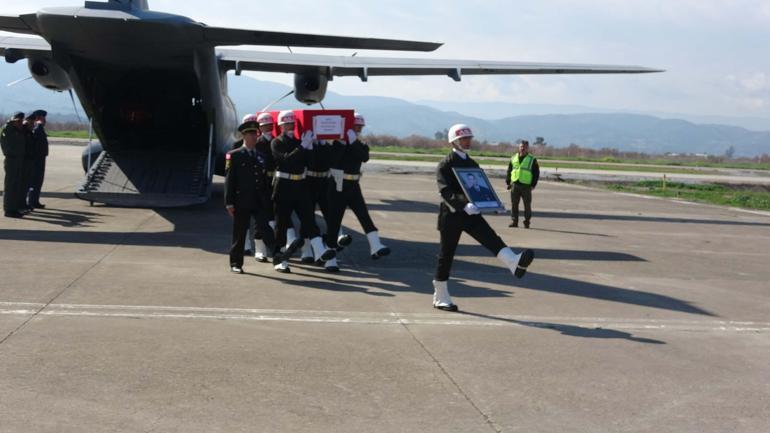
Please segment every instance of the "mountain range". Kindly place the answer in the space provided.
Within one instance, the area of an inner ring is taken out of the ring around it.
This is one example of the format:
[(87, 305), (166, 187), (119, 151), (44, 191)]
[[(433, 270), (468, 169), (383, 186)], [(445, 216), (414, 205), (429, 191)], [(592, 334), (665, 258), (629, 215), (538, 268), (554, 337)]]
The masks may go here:
[[(736, 156), (753, 156), (770, 153), (770, 131), (761, 128), (770, 129), (770, 120), (744, 117), (706, 117), (597, 110), (590, 107), (496, 103), (460, 103), (425, 101), (415, 103), (395, 98), (375, 96), (349, 96), (328, 92), (324, 104), (325, 108), (353, 108), (366, 116), (368, 133), (393, 135), (398, 137), (421, 135), (430, 137), (456, 123), (466, 123), (472, 126), (478, 139), (493, 142), (513, 142), (521, 138), (532, 140), (536, 137), (544, 137), (549, 145), (563, 147), (572, 144), (593, 148), (615, 148), (620, 150), (653, 153), (697, 153), (717, 155), (723, 154), (732, 146)], [(0, 113), (9, 113), (15, 110), (27, 111), (38, 108), (45, 108), (55, 116), (68, 120), (75, 119), (73, 105), (68, 94), (47, 91), (30, 79), (10, 87), (0, 85)], [(292, 89), (278, 83), (257, 80), (246, 76), (237, 77), (230, 75), (229, 80), (230, 95), (240, 114), (258, 111)], [(8, 83), (29, 75), (24, 64), (0, 66), (0, 83)], [(303, 107), (290, 95), (271, 109), (294, 109)], [(83, 108), (77, 106), (82, 118)], [(728, 124), (709, 123), (721, 121)]]

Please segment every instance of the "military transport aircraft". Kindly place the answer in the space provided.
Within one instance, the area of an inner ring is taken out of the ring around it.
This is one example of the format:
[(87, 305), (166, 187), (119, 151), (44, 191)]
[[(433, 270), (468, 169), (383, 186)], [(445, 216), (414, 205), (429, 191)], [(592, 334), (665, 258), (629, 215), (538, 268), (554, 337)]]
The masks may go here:
[(658, 72), (644, 67), (394, 58), (375, 58), (281, 53), (224, 49), (219, 47), (247, 45), (411, 51), (435, 51), (440, 43), (275, 32), (211, 27), (183, 16), (151, 11), (147, 0), (109, 0), (105, 2), (86, 1), (83, 7), (49, 8), (21, 16), (0, 16), (0, 30), (31, 35), (36, 37), (0, 37), (0, 52), (10, 64), (25, 59), (33, 78), (42, 86), (57, 91), (75, 90), (100, 141), (86, 149), (83, 155), (94, 156), (94, 161), (76, 195), (86, 200), (124, 206), (147, 207), (184, 206), (208, 201), (213, 174), (223, 174), (225, 153), (235, 140), (236, 110), (227, 93), (227, 71), (268, 71), (294, 74), (295, 98), (305, 104), (321, 103), (329, 83), (334, 77), (355, 76), (366, 82), (369, 76), (418, 75), (441, 75), (460, 81), (465, 74), (588, 74)]

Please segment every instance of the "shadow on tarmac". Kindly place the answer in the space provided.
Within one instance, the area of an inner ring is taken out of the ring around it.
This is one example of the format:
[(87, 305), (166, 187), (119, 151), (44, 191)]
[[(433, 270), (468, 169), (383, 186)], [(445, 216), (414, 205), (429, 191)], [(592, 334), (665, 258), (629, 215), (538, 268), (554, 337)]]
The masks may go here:
[[(355, 275), (366, 276), (366, 281), (358, 284), (325, 273), (319, 268), (302, 269), (300, 265), (292, 264), (296, 274), (309, 276), (305, 281), (284, 280), (267, 265), (259, 276), (287, 284), (324, 290), (361, 292), (376, 296), (393, 296), (397, 292), (432, 293), (430, 282), (438, 248), (436, 243), (383, 238), (383, 243), (392, 248), (395, 254), (377, 261), (371, 261), (365, 236), (346, 227), (346, 231), (354, 237), (354, 243), (340, 254), (340, 265), (345, 276)], [(101, 232), (90, 230), (60, 230), (0, 229), (0, 240), (15, 240), (35, 242), (52, 242), (190, 248), (221, 254), (224, 262), (229, 248), (231, 221), (216, 197), (206, 204), (193, 207), (155, 210), (158, 214), (173, 224), (173, 231), (158, 233), (124, 232)], [(476, 279), (508, 286), (515, 282), (516, 286), (533, 290), (707, 316), (716, 316), (687, 302), (673, 297), (530, 272), (525, 279), (515, 281), (506, 268), (467, 261), (463, 257), (491, 257), (489, 251), (476, 244), (460, 245), (454, 267), (456, 276), (471, 275)], [(645, 262), (644, 258), (620, 252), (543, 249), (536, 251), (535, 269), (538, 260), (577, 260), (607, 262)], [(68, 227), (90, 227), (107, 215), (99, 213), (99, 207), (94, 207), (92, 212), (61, 211), (50, 209), (39, 211), (42, 222)], [(512, 292), (472, 286), (462, 283), (462, 278), (455, 278), (454, 297), (510, 297)], [(388, 282), (379, 277), (382, 272), (388, 272)], [(370, 287), (379, 289), (387, 293), (369, 291)]]
[(499, 317), (460, 310), (458, 314), (510, 323), (533, 328), (549, 329), (560, 332), (562, 335), (576, 337), (602, 339), (624, 339), (635, 342), (649, 344), (667, 344), (663, 341), (633, 336), (631, 333), (605, 328), (588, 328), (571, 325), (545, 322), (529, 321), (524, 321), (508, 318)]

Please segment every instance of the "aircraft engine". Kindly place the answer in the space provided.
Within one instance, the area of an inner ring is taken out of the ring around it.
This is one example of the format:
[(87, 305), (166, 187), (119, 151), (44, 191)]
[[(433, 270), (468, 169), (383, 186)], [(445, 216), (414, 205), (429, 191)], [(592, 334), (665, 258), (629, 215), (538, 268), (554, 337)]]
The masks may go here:
[(328, 79), (325, 75), (317, 74), (301, 73), (303, 74), (295, 74), (294, 86), (295, 92), (295, 97), (298, 101), (309, 105), (321, 102), (324, 98), (327, 90)]
[(66, 71), (49, 59), (29, 57), (28, 62), (28, 67), (31, 74), (35, 81), (42, 86), (50, 90), (59, 91), (66, 91), (71, 89), (72, 85)]

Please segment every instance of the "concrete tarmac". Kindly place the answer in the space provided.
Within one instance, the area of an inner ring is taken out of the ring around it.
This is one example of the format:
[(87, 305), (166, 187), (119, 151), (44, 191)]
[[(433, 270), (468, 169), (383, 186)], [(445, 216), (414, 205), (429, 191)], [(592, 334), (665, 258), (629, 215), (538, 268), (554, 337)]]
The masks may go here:
[[(42, 200), (48, 207), (21, 220), (0, 220), (0, 432), (589, 432), (717, 432), (766, 433), (770, 424), (770, 216), (707, 205), (690, 204), (546, 182), (536, 189), (533, 229), (510, 229), (505, 215), (486, 218), (510, 246), (535, 248), (536, 259), (525, 279), (518, 280), (472, 239), (463, 236), (449, 286), (461, 313), (446, 313), (431, 309), (431, 280), (437, 249), (436, 213), (438, 198), (432, 175), (370, 172), (362, 180), (371, 213), (393, 255), (377, 261), (370, 260), (366, 240), (350, 211), (344, 222), (355, 243), (340, 254), (341, 274), (328, 274), (316, 267), (294, 263), (292, 275), (277, 274), (271, 266), (247, 260), (245, 276), (229, 274), (227, 253), (232, 225), (222, 206), (221, 185), (207, 206), (159, 211), (91, 206), (71, 194), (82, 175), (77, 147), (53, 146)], [(495, 182), (498, 193), (505, 193), (501, 180)]]

